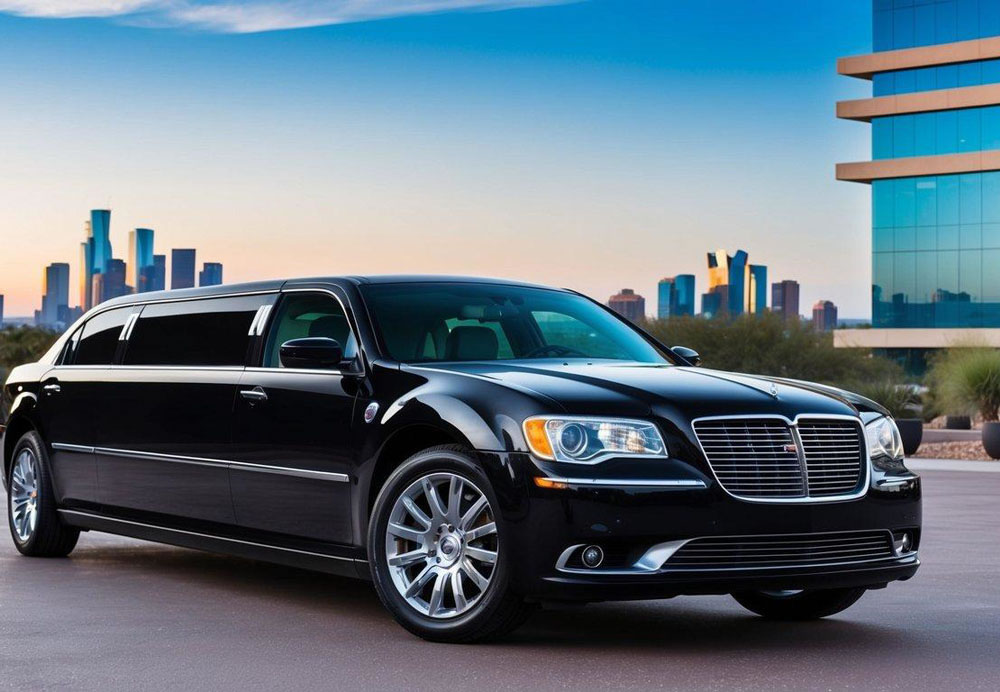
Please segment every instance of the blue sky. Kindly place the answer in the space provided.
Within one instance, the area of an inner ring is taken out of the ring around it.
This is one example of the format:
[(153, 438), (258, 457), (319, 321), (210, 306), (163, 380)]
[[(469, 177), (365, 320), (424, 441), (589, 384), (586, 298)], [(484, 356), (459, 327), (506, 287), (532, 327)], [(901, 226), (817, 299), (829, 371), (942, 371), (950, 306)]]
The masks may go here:
[[(868, 159), (868, 126), (833, 118), (835, 100), (868, 96), (869, 84), (835, 75), (836, 57), (870, 50), (870, 3), (863, 0), (785, 2), (590, 0), (568, 3), (491, 1), (488, 11), (469, 11), (472, 0), (314, 0), (233, 4), (162, 0), (0, 0), (0, 143), (0, 293), (7, 293), (7, 314), (26, 314), (37, 306), (41, 268), (51, 260), (74, 263), (87, 209), (110, 205), (115, 252), (123, 257), (129, 228), (156, 228), (158, 251), (196, 245), (200, 261), (224, 261), (227, 281), (321, 273), (443, 272), (500, 275), (574, 287), (602, 299), (626, 285), (646, 295), (651, 313), (658, 278), (690, 271), (705, 285), (704, 253), (710, 249), (743, 247), (777, 279), (800, 280), (804, 310), (819, 297), (837, 301), (844, 316), (867, 316), (869, 295), (868, 187), (834, 181), (834, 162)], [(82, 11), (100, 16), (63, 18)]]

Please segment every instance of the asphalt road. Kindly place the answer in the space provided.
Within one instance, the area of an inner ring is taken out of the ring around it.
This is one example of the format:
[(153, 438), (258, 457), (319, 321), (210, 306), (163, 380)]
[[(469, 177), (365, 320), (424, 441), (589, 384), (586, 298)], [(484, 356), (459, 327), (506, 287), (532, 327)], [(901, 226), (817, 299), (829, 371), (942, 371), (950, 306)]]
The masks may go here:
[(592, 605), (583, 608), (541, 612), (507, 641), (491, 645), (449, 646), (424, 643), (398, 627), (382, 609), (369, 584), (291, 569), (92, 533), (84, 535), (70, 560), (47, 560), (20, 558), (5, 532), (0, 538), (0, 685), (21, 688), (186, 689), (495, 689), (516, 690), (624, 688), (713, 689), (1000, 689), (1000, 473), (925, 471), (925, 528), (921, 555), (923, 566), (915, 579), (867, 594), (851, 610), (824, 621), (798, 624), (770, 623), (749, 615), (728, 597), (690, 597), (664, 601)]

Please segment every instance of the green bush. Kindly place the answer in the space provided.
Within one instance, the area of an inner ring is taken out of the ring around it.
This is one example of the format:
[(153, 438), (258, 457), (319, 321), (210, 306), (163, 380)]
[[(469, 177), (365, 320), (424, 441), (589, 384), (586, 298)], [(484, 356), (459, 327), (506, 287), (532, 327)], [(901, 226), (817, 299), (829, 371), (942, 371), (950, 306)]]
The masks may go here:
[(942, 352), (934, 361), (928, 377), (928, 383), (944, 410), (951, 414), (980, 415), (984, 421), (997, 421), (1000, 414), (1000, 350), (983, 347), (958, 347)]
[(897, 380), (885, 379), (876, 379), (876, 380), (856, 382), (847, 388), (852, 391), (878, 403), (888, 410), (895, 419), (915, 418), (921, 407), (921, 399), (910, 385), (900, 384)]
[(38, 360), (52, 345), (59, 335), (53, 331), (43, 328), (22, 326), (0, 329), (0, 382), (4, 381), (10, 369), (22, 364)]
[(745, 315), (735, 319), (708, 319), (697, 317), (675, 317), (668, 320), (653, 320), (645, 323), (645, 328), (658, 339), (669, 346), (682, 345), (695, 349), (701, 355), (705, 366), (716, 369), (800, 379), (849, 388), (852, 383), (871, 381), (903, 381), (902, 370), (896, 363), (873, 355), (866, 349), (834, 348), (832, 333), (817, 332), (809, 325), (796, 320), (787, 322), (778, 314), (766, 313), (758, 316)]

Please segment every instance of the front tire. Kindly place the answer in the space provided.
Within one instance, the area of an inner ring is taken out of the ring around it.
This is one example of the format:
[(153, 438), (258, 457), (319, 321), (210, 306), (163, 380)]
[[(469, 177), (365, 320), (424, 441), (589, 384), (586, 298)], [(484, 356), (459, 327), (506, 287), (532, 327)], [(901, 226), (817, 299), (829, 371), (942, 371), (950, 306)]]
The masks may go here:
[(448, 446), (426, 450), (409, 458), (388, 478), (375, 503), (369, 527), (368, 542), (369, 563), (375, 587), (384, 606), (403, 627), (424, 639), (441, 642), (470, 643), (503, 636), (521, 624), (534, 609), (511, 590), (509, 576), (512, 551), (497, 513), (498, 502), (489, 481), (473, 458), (462, 447)]
[(43, 443), (39, 435), (33, 431), (27, 433), (20, 439), (15, 447), (8, 476), (8, 494), (7, 499), (9, 528), (17, 550), (23, 555), (37, 557), (65, 557), (74, 549), (79, 537), (79, 530), (63, 524), (56, 510), (56, 502), (48, 469), (48, 460)]
[(843, 611), (855, 603), (866, 592), (864, 588), (831, 589), (791, 591), (757, 591), (733, 593), (732, 595), (736, 601), (749, 610), (768, 619), (779, 620), (812, 620), (822, 618)]

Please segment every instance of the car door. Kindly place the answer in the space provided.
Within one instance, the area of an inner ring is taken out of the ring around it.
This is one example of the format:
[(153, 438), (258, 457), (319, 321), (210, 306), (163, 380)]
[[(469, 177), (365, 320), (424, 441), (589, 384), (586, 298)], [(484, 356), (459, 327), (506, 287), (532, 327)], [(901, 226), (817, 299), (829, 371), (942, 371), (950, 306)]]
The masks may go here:
[(291, 291), (283, 294), (267, 323), (258, 366), (247, 368), (240, 381), (233, 440), (237, 463), (230, 466), (233, 500), (238, 524), (247, 528), (298, 537), (337, 543), (351, 542), (351, 477), (354, 462), (351, 424), (359, 377), (336, 369), (299, 369), (283, 367), (279, 356), (280, 345), (293, 338), (324, 337), (336, 339), (344, 349), (345, 357), (360, 362), (356, 338), (341, 300), (331, 293), (316, 291)]
[(253, 295), (206, 298), (146, 304), (128, 334), (120, 365), (111, 369), (100, 398), (102, 410), (97, 428), (96, 455), (101, 500), (105, 507), (117, 513), (141, 513), (230, 524), (235, 522), (229, 483), (228, 463), (234, 400), (251, 341), (250, 331), (259, 307), (270, 297)]
[(93, 316), (70, 337), (57, 365), (46, 374), (41, 383), (39, 409), (45, 436), (50, 446), (50, 462), (58, 504), (65, 507), (86, 507), (98, 503), (97, 469), (93, 449), (96, 440), (95, 427), (98, 409), (95, 405), (95, 399), (109, 373), (119, 347), (122, 332), (135, 308), (130, 306), (103, 311)]

